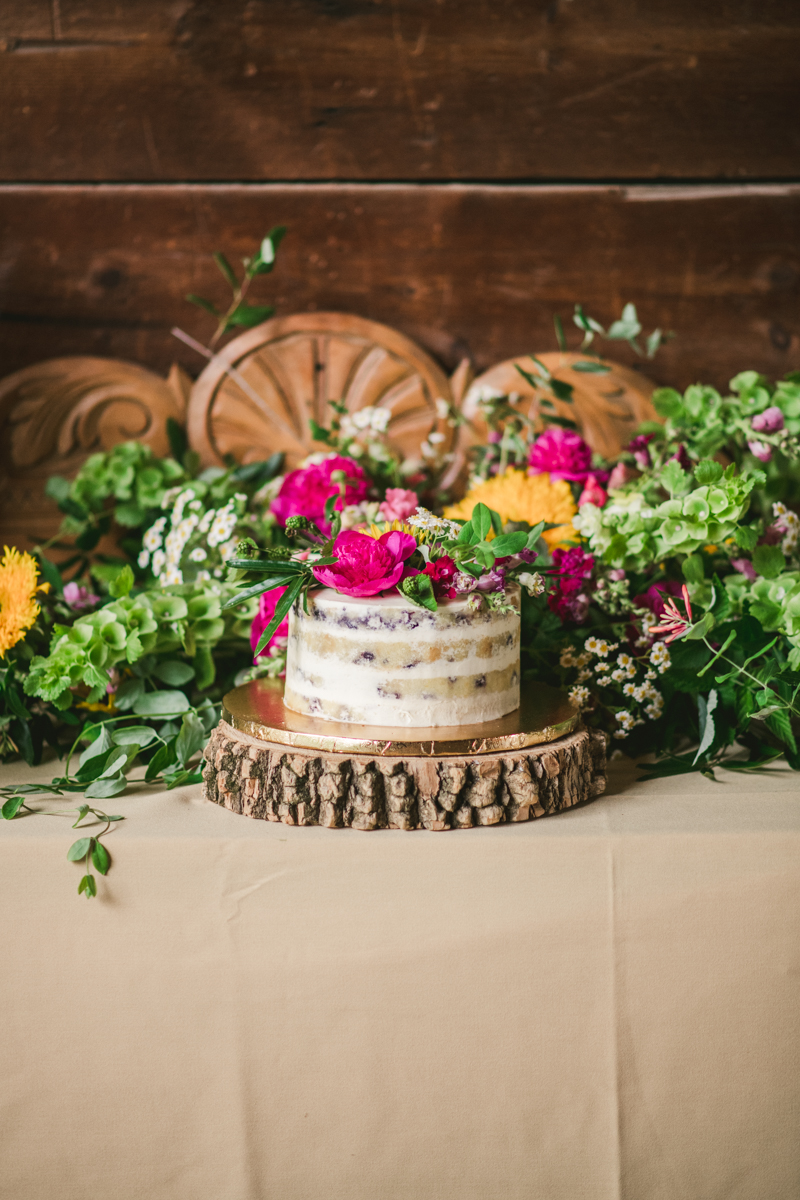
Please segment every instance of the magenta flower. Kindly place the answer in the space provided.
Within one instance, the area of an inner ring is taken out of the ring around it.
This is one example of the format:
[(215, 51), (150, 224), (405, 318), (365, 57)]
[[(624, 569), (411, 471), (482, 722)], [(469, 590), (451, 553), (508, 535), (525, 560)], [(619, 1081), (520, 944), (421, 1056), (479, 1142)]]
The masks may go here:
[[(261, 594), (259, 604), (259, 610), (252, 623), (250, 635), (251, 648), (254, 653), (260, 637), (273, 618), (279, 600), (286, 588), (275, 588)], [(279, 639), (288, 639), (288, 616), (278, 626), (273, 636), (263, 649), (259, 658), (269, 655), (271, 649)]]
[(633, 454), (636, 463), (640, 470), (646, 470), (652, 466), (652, 461), (649, 449), (649, 444), (653, 439), (654, 434), (645, 434), (634, 437), (628, 445), (627, 450)]
[(561, 478), (569, 481), (584, 482), (590, 473), (592, 453), (590, 448), (578, 433), (557, 427), (548, 429), (537, 438), (530, 448), (529, 457), (529, 473), (549, 473), (552, 478)]
[(763, 463), (768, 463), (772, 457), (772, 448), (768, 445), (760, 441), (752, 440), (747, 443), (750, 451), (757, 459)]
[(755, 431), (763, 433), (774, 433), (783, 429), (785, 424), (784, 417), (781, 409), (777, 406), (771, 406), (762, 412), (754, 416), (751, 421), (751, 426)]
[(582, 492), (578, 500), (578, 508), (582, 507), (585, 503), (590, 503), (601, 509), (606, 503), (608, 499), (608, 494), (598, 481), (594, 474), (588, 475)]
[(446, 555), (442, 556), (426, 564), (423, 572), (431, 578), (435, 599), (450, 599), (455, 598), (457, 594), (454, 584), (458, 569), (453, 559)]
[(555, 585), (548, 595), (548, 604), (551, 610), (558, 615), (562, 622), (571, 621), (580, 624), (585, 620), (588, 614), (591, 585), (589, 581), (595, 565), (594, 557), (579, 547), (566, 550), (558, 548), (553, 551), (553, 563), (555, 570)]
[(397, 530), (385, 533), (378, 539), (353, 531), (343, 531), (336, 539), (332, 550), (338, 561), (332, 565), (314, 568), (312, 573), (322, 585), (354, 597), (372, 596), (394, 588), (407, 571), (406, 560), (416, 551), (416, 540), (409, 534)]
[(379, 511), (385, 522), (403, 521), (412, 515), (418, 506), (418, 498), (416, 493), (408, 489), (396, 488), (387, 488), (384, 501), (379, 505)]
[(361, 467), (352, 459), (336, 455), (317, 463), (289, 472), (285, 477), (278, 494), (270, 507), (282, 527), (291, 516), (302, 515), (315, 522), (323, 532), (329, 532), (329, 526), (324, 517), (325, 501), (339, 491), (338, 484), (330, 479), (334, 472), (342, 471), (346, 477), (344, 505), (341, 496), (336, 503), (336, 510), (341, 511), (345, 504), (356, 505), (367, 497), (368, 483)]
[(688, 472), (692, 470), (694, 465), (688, 454), (685, 445), (679, 442), (677, 450), (668, 461), (677, 461), (680, 467), (684, 470)]

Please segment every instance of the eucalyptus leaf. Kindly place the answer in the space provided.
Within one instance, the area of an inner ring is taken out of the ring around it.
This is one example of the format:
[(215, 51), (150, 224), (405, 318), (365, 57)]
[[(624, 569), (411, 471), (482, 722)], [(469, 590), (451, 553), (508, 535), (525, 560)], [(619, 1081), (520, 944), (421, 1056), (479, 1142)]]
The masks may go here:
[(188, 710), (190, 706), (188, 699), (182, 691), (159, 691), (144, 694), (137, 699), (133, 706), (134, 714), (142, 716), (164, 716), (184, 712)]
[(183, 719), (181, 728), (175, 743), (175, 752), (178, 760), (184, 767), (196, 753), (202, 749), (206, 741), (206, 733), (202, 722), (194, 712), (187, 712)]

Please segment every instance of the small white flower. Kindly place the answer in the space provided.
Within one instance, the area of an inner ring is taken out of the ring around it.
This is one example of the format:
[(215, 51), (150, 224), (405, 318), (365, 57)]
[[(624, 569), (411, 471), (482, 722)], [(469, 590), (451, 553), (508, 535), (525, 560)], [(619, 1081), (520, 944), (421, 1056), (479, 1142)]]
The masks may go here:
[(158, 519), (145, 533), (143, 537), (143, 545), (149, 552), (154, 552), (161, 546), (163, 533), (167, 520), (166, 515)]
[(183, 584), (183, 576), (181, 571), (176, 567), (170, 566), (165, 573), (164, 581), (167, 586)]
[(445, 441), (445, 434), (438, 431), (432, 431), (427, 438), (429, 442), (434, 445), (439, 445)]
[(152, 570), (155, 576), (160, 576), (163, 571), (166, 564), (166, 555), (163, 550), (159, 548), (153, 553), (152, 562)]
[(595, 671), (599, 674), (611, 671), (611, 664), (605, 661), (602, 661), (595, 664)]
[(203, 562), (207, 557), (207, 552), (203, 547), (197, 546), (189, 553), (189, 559), (194, 562)]
[(586, 681), (591, 678), (591, 670), (587, 668), (584, 668), (579, 671), (577, 678), (577, 682), (580, 684)]
[(627, 676), (627, 672), (623, 669), (617, 669), (613, 671), (612, 670), (610, 678), (614, 681), (618, 683), (623, 682)]
[(520, 583), (526, 590), (529, 596), (533, 597), (543, 594), (545, 587), (544, 580), (539, 572), (532, 573), (528, 572), (522, 572), (518, 578)]
[(560, 657), (560, 665), (565, 668), (574, 667), (575, 663), (572, 647), (567, 647), (562, 650)]
[(614, 739), (625, 739), (628, 735), (628, 731), (624, 729), (622, 730), (616, 730), (613, 734)]
[(207, 533), (215, 516), (215, 509), (209, 509), (204, 515), (198, 526), (198, 532), (203, 534)]
[(140, 553), (137, 560), (139, 567), (143, 569), (149, 565), (150, 555), (149, 550), (143, 549)]
[(201, 583), (209, 582), (211, 580), (211, 576), (208, 570), (202, 570), (197, 573), (196, 582)]
[(577, 686), (572, 688), (568, 695), (570, 700), (577, 708), (584, 708), (590, 702), (590, 692), (585, 686)]
[(438, 417), (443, 420), (446, 420), (450, 415), (450, 407), (447, 401), (441, 397), (437, 397), (435, 401), (436, 412)]
[(629, 682), (624, 685), (622, 689), (624, 695), (631, 696), (637, 699), (640, 697), (636, 696), (637, 689), (638, 690), (634, 684)]

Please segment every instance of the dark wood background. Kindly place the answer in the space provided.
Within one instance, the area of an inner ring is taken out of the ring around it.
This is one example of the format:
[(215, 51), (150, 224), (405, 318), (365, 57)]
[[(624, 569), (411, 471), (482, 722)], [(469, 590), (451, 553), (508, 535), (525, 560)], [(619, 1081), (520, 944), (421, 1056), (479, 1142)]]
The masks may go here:
[(207, 319), (182, 300), (188, 290), (222, 299), (225, 289), (209, 257), (214, 249), (246, 254), (270, 225), (283, 221), (291, 228), (275, 274), (259, 287), (280, 313), (331, 307), (385, 321), (420, 341), (448, 367), (470, 354), (479, 369), (513, 353), (553, 348), (552, 312), (568, 320), (575, 300), (605, 323), (632, 299), (648, 328), (659, 325), (679, 335), (645, 370), (661, 382), (725, 382), (737, 370), (754, 367), (772, 375), (800, 367), (800, 4), (793, 0), (241, 0), (6, 0), (0, 8), (0, 375), (46, 357), (77, 352), (123, 357), (164, 370), (174, 358), (196, 372), (201, 363), (169, 336), (175, 322), (202, 337)]

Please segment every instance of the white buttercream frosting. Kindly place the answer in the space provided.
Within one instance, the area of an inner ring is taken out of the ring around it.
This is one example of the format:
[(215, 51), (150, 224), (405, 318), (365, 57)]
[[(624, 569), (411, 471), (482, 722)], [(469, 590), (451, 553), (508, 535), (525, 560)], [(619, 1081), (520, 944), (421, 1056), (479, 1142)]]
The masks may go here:
[(308, 613), (297, 603), (290, 614), (284, 702), (291, 710), (339, 722), (420, 728), (469, 725), (491, 721), (517, 708), (520, 701), (519, 645), (520, 641), (519, 589), (509, 588), (509, 598), (516, 611), (501, 613), (484, 607), (476, 613), (468, 605), (466, 598), (442, 602), (435, 613), (414, 605), (401, 595), (352, 599), (329, 588), (308, 594)]

